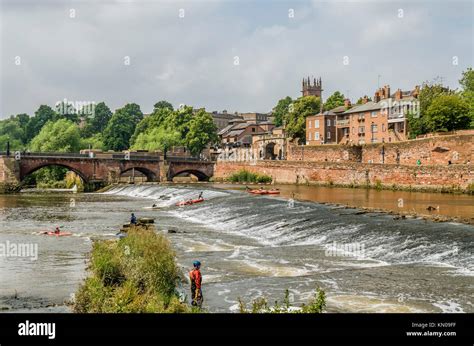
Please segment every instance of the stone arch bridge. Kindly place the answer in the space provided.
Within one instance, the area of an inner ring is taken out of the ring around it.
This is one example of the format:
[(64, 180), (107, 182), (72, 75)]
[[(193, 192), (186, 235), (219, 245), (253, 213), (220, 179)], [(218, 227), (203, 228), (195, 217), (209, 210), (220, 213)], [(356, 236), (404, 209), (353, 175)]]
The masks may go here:
[(85, 183), (101, 185), (117, 182), (122, 174), (134, 170), (143, 174), (150, 182), (170, 181), (177, 175), (189, 173), (195, 175), (201, 181), (207, 181), (214, 173), (214, 162), (184, 157), (169, 157), (165, 159), (160, 155), (146, 155), (138, 153), (97, 153), (93, 155), (70, 153), (22, 153), (16, 152), (9, 155), (0, 152), (0, 183), (7, 183), (21, 185), (27, 176), (44, 167), (53, 166), (65, 167), (79, 175)]

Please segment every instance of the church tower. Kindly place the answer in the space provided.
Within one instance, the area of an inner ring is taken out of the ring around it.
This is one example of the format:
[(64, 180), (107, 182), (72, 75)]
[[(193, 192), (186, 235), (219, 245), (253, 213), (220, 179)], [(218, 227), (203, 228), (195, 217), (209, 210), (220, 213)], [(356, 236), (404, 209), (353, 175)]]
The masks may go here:
[(315, 96), (321, 98), (323, 89), (322, 88), (322, 82), (320, 77), (318, 81), (315, 77), (313, 80), (313, 84), (312, 85), (309, 76), (307, 79), (303, 79), (302, 84), (302, 95), (305, 96)]

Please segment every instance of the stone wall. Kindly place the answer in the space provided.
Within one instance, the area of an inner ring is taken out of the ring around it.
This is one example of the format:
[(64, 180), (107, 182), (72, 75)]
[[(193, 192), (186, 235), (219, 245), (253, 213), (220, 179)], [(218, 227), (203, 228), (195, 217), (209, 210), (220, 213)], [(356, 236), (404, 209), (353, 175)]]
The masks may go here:
[(361, 160), (362, 150), (360, 146), (323, 145), (307, 145), (299, 146), (290, 144), (287, 157), (288, 161), (300, 161), (323, 162), (360, 162)]
[[(416, 165), (419, 159), (422, 165), (438, 165), (443, 166), (448, 165), (448, 161), (454, 164), (465, 164), (472, 161), (472, 156), (474, 148), (474, 135), (465, 134), (467, 135), (445, 136), (434, 137), (403, 142), (371, 144), (362, 146), (362, 162), (367, 163), (382, 163), (382, 157), (385, 163), (391, 164), (410, 165)], [(383, 146), (384, 155), (382, 156), (382, 148)]]
[(288, 161), (330, 162), (337, 163), (342, 162), (383, 163), (416, 166), (419, 159), (422, 165), (438, 165), (443, 166), (448, 165), (449, 160), (453, 164), (466, 164), (473, 161), (474, 141), (474, 131), (467, 131), (463, 134), (433, 137), (402, 142), (367, 144), (360, 146), (322, 145), (312, 145), (302, 146), (290, 145), (288, 152)]
[(259, 161), (255, 164), (235, 163), (217, 163), (214, 172), (214, 179), (218, 181), (227, 178), (233, 173), (241, 169), (245, 169), (252, 172), (267, 174), (273, 177), (275, 183), (314, 183), (333, 184), (351, 186), (370, 185), (374, 186), (381, 184), (387, 186), (411, 187), (432, 190), (444, 188), (458, 188), (466, 191), (469, 184), (474, 184), (474, 165), (431, 166), (410, 166), (354, 163), (350, 162), (341, 163), (319, 162), (285, 161)]

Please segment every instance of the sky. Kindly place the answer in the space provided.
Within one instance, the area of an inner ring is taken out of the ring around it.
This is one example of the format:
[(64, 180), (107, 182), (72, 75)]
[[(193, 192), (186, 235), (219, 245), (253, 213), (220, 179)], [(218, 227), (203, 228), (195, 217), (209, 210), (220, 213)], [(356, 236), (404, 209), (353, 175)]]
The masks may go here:
[(0, 83), (0, 118), (21, 113), (33, 114), (41, 104), (54, 105), (65, 98), (68, 102), (105, 102), (113, 111), (132, 101), (139, 104), (144, 113), (150, 113), (156, 101), (167, 100), (176, 107), (182, 104), (203, 107), (208, 111), (269, 112), (282, 97), (300, 97), (302, 77), (322, 78), (324, 100), (338, 89), (354, 102), (362, 95), (372, 96), (379, 85), (390, 84), (392, 92), (399, 88), (406, 90), (437, 77), (452, 88), (458, 88), (461, 72), (474, 65), (474, 0), (353, 1), (269, 0), (174, 1), (168, 0), (96, 1), (0, 0), (1, 8)]

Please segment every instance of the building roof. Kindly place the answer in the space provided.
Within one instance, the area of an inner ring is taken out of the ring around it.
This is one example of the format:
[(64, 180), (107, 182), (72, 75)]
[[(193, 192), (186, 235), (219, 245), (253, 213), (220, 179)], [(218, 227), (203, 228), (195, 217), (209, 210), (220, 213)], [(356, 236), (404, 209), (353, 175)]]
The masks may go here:
[(339, 106), (332, 109), (330, 111), (334, 113), (341, 113), (346, 111), (346, 107), (343, 105), (341, 106)]

